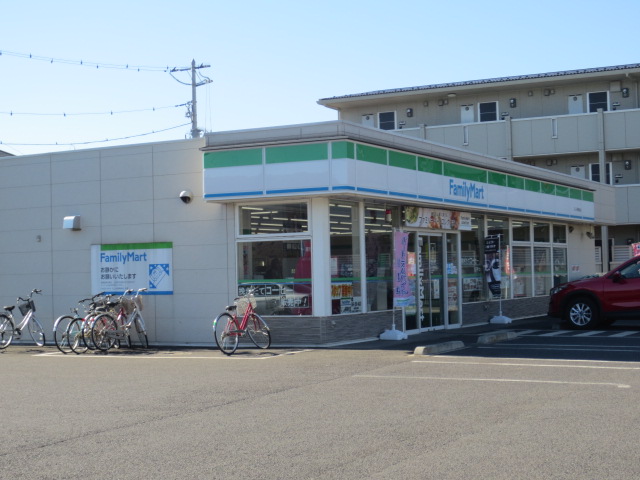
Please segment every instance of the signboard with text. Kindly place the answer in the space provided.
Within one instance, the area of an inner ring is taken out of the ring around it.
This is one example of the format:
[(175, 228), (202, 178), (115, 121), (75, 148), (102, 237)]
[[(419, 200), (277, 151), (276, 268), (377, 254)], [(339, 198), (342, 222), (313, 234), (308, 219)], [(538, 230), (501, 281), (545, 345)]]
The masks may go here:
[(141, 288), (148, 288), (146, 294), (162, 295), (173, 294), (172, 242), (156, 242), (152, 243), (139, 243), (92, 245), (91, 250), (91, 260), (92, 294), (101, 292), (114, 293), (121, 293), (128, 289), (137, 290)]

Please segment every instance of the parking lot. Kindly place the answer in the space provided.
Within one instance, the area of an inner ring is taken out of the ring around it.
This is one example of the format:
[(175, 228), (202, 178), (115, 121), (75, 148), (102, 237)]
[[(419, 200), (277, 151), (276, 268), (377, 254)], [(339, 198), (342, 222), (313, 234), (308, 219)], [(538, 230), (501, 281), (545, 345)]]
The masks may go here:
[[(212, 348), (117, 351), (108, 354), (62, 355), (52, 347), (11, 346), (0, 354), (4, 419), (0, 437), (3, 478), (22, 479), (129, 478), (294, 478), (341, 479), (348, 478), (529, 479), (640, 478), (640, 462), (637, 456), (637, 405), (640, 398), (640, 355), (633, 361), (587, 359), (582, 352), (589, 337), (541, 336), (532, 332), (507, 341), (483, 345), (470, 333), (460, 332), (465, 348), (437, 355), (413, 355), (414, 344), (345, 346), (331, 349), (272, 349), (265, 351), (243, 349), (229, 358)], [(527, 347), (538, 337), (549, 346), (555, 337), (565, 345), (581, 345), (569, 357)], [(630, 334), (607, 340), (627, 343), (627, 348), (640, 349), (640, 335)]]

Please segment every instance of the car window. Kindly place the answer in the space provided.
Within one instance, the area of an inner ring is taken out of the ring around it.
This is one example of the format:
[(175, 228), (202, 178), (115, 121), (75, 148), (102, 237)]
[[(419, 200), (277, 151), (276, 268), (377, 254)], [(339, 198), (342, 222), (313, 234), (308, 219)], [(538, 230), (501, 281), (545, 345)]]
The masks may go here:
[(620, 270), (621, 275), (625, 277), (626, 278), (640, 278), (640, 261), (638, 261), (627, 266)]

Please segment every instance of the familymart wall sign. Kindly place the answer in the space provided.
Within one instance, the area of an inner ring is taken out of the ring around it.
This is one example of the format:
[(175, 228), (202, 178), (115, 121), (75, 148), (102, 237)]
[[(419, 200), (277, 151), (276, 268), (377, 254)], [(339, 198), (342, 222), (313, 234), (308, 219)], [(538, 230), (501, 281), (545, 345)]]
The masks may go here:
[(163, 295), (168, 294), (173, 294), (172, 242), (158, 242), (154, 243), (139, 243), (92, 245), (91, 250), (92, 292), (95, 294), (100, 292), (121, 293), (128, 289), (134, 289), (147, 288), (147, 294)]

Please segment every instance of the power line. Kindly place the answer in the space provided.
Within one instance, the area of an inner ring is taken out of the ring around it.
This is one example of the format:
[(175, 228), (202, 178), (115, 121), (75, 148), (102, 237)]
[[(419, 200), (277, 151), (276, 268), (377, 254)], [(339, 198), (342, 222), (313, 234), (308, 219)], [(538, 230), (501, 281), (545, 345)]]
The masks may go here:
[(9, 143), (0, 141), (0, 145), (15, 146), (67, 146), (86, 145), (90, 144), (101, 143), (124, 140), (156, 134), (190, 125), (189, 123), (179, 125), (160, 130), (157, 130), (145, 133), (134, 135), (109, 139), (89, 141), (80, 142), (62, 143), (57, 142), (55, 143)]
[(0, 115), (19, 116), (59, 116), (66, 117), (70, 116), (109, 115), (123, 114), (145, 112), (156, 111), (166, 109), (183, 107), (188, 106), (190, 102), (185, 102), (185, 103), (176, 105), (160, 107), (154, 107), (143, 109), (126, 110), (103, 112), (97, 112), (57, 113), (44, 113), (24, 112), (4, 111), (0, 111)]
[(4, 55), (33, 60), (41, 61), (45, 61), (52, 64), (57, 63), (81, 66), (96, 68), (118, 69), (122, 70), (154, 72), (166, 72), (176, 71), (175, 66), (173, 69), (167, 66), (163, 67), (137, 65), (121, 64), (102, 63), (90, 61), (78, 60), (72, 60), (22, 53), (3, 50), (0, 50), (0, 56)]

